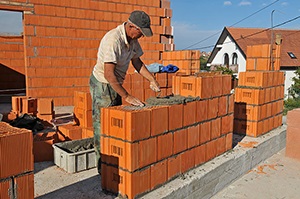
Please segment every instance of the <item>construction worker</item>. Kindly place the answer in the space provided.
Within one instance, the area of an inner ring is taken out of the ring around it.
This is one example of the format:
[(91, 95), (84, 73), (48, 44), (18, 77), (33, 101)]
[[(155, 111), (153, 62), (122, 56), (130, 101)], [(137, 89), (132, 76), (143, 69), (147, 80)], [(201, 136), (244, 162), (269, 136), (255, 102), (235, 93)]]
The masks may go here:
[(140, 58), (144, 54), (138, 40), (138, 39), (144, 36), (149, 37), (153, 35), (150, 25), (150, 17), (143, 11), (133, 11), (127, 21), (106, 33), (102, 39), (99, 46), (97, 56), (97, 62), (93, 69), (90, 79), (90, 91), (92, 99), (94, 138), (94, 142), (98, 172), (101, 173), (100, 140), (101, 131), (100, 126), (100, 108), (105, 107), (121, 105), (123, 100), (134, 106), (144, 106), (144, 104), (137, 98), (129, 94), (122, 85), (125, 78), (130, 61), (138, 73), (140, 74), (150, 82), (150, 88), (156, 92), (160, 91), (159, 85), (152, 74), (148, 70)]

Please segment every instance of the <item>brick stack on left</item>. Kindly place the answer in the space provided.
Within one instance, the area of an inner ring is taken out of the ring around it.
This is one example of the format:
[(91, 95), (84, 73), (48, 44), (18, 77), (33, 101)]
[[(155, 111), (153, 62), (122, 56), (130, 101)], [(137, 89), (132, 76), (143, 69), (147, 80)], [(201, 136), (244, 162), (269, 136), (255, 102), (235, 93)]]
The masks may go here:
[(93, 133), (92, 114), (92, 102), (91, 97), (89, 92), (81, 91), (75, 91), (74, 94), (74, 116), (75, 124), (69, 124), (61, 126), (58, 127), (60, 137), (61, 136), (65, 136), (63, 137), (67, 140), (76, 140), (80, 139), (93, 137)]
[(19, 198), (30, 199), (34, 199), (34, 169), (32, 147), (32, 143), (33, 139), (31, 131), (26, 129), (15, 128), (4, 122), (0, 122), (0, 193), (1, 199)]

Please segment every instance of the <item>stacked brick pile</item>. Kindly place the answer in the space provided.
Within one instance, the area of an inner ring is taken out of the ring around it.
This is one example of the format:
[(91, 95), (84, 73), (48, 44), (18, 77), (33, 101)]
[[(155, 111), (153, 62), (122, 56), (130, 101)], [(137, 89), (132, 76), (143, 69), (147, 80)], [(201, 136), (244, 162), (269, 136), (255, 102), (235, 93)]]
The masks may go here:
[(15, 128), (4, 122), (0, 122), (0, 193), (1, 199), (20, 198), (34, 198), (34, 169), (32, 147), (32, 143), (33, 139), (31, 131), (24, 129)]
[[(54, 108), (53, 99), (49, 99), (45, 98), (38, 99), (24, 96), (12, 96), (12, 109), (8, 116), (8, 121), (13, 120), (25, 113), (39, 118), (45, 126), (49, 125), (49, 122), (54, 118), (55, 114)], [(33, 144), (34, 162), (49, 161), (53, 160), (53, 151), (52, 144), (56, 143), (61, 141), (58, 136), (59, 135), (55, 132), (38, 132), (33, 134)]]
[(274, 47), (274, 58), (275, 62), (274, 66), (275, 70), (271, 72), (270, 55), (270, 45), (261, 45), (257, 46), (251, 46), (247, 48), (247, 51), (250, 55), (250, 61), (247, 60), (247, 71), (240, 73), (239, 85), (235, 90), (235, 112), (234, 133), (241, 134), (257, 137), (270, 131), (282, 125), (283, 102), (284, 96), (284, 73), (279, 71), (279, 57), (275, 56), (275, 55), (279, 55), (278, 46)]
[(172, 64), (176, 66), (180, 69), (179, 72), (184, 74), (189, 75), (196, 73), (200, 71), (200, 51), (196, 50), (178, 50), (174, 51), (166, 51), (162, 53), (163, 66), (164, 65)]
[[(234, 103), (233, 97), (230, 93), (230, 84), (228, 84), (225, 90), (217, 89), (219, 94), (215, 95), (214, 89), (210, 89), (210, 94), (208, 98), (190, 102), (183, 104), (160, 106), (147, 106), (142, 108), (127, 106), (122, 106), (102, 108), (101, 115), (101, 125), (102, 133), (101, 137), (102, 171), (102, 188), (109, 191), (125, 195), (129, 198), (133, 198), (142, 193), (152, 190), (179, 175), (219, 155), (232, 148), (233, 116)], [(230, 76), (219, 75), (218, 82), (220, 87), (223, 88), (222, 83), (224, 77), (224, 83)]]

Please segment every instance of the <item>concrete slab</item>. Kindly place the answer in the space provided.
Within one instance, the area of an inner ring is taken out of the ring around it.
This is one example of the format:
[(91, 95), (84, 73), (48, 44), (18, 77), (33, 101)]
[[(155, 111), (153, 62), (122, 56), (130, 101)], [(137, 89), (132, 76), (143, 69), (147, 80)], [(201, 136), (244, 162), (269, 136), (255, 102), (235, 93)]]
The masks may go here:
[(293, 199), (299, 198), (300, 192), (300, 161), (295, 160), (285, 156), (285, 149), (283, 149), (277, 153), (270, 158), (264, 161), (257, 166), (252, 169), (245, 175), (238, 179), (234, 182), (228, 186), (212, 197), (212, 199), (246, 199), (269, 198), (295, 198)]

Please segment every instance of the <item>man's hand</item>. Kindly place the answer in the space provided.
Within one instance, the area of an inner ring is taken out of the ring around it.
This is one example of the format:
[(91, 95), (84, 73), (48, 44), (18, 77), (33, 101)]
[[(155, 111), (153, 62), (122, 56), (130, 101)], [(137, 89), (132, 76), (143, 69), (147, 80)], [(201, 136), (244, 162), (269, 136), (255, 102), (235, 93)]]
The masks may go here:
[(124, 98), (126, 102), (127, 102), (132, 105), (142, 107), (146, 105), (139, 100), (140, 99), (133, 97), (135, 96), (127, 95), (128, 96)]
[(150, 82), (150, 87), (153, 91), (158, 92), (160, 92), (161, 91), (158, 83), (156, 80), (154, 80)]

